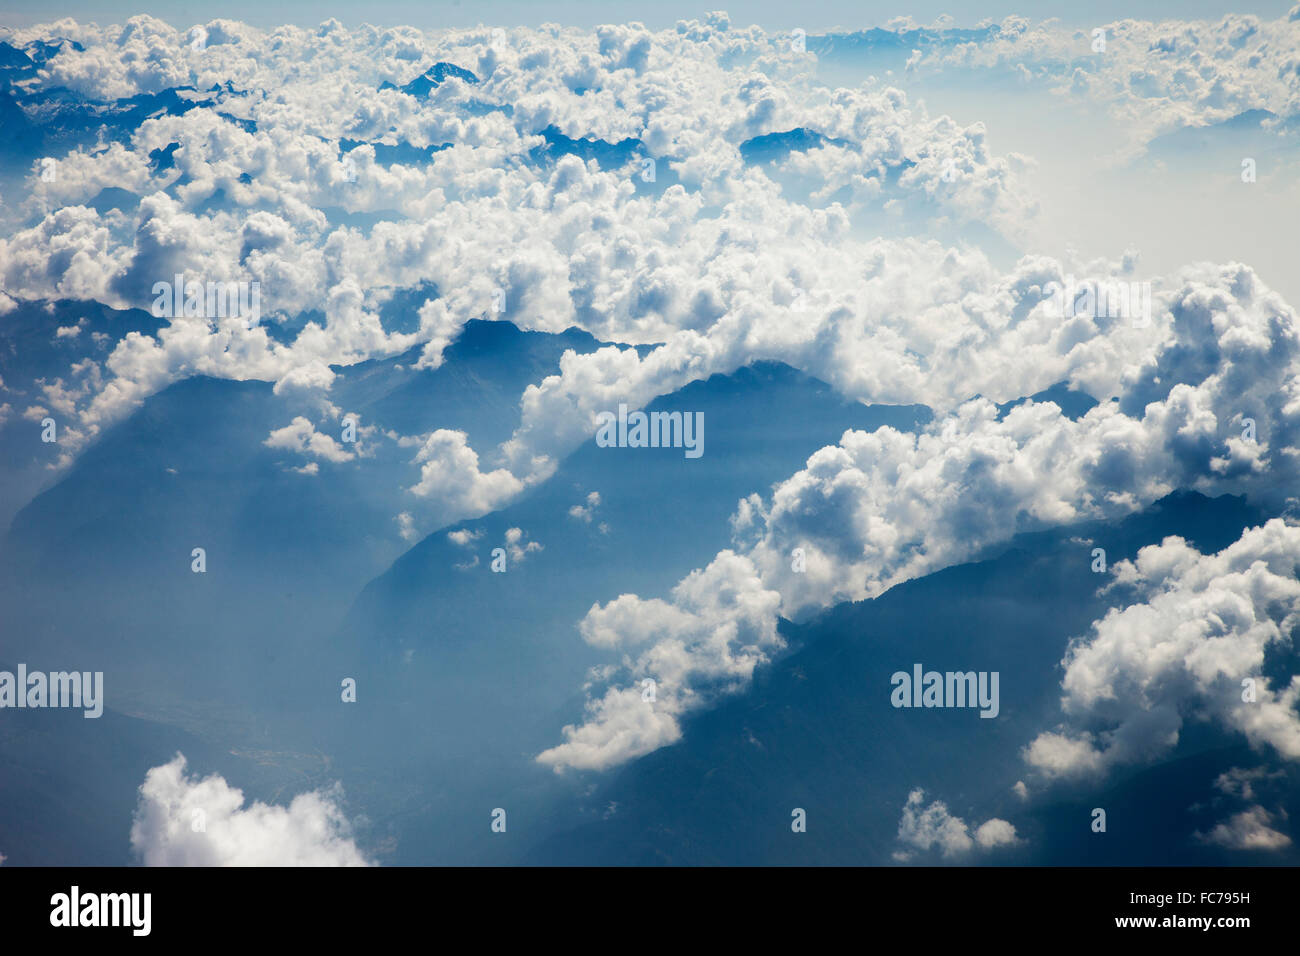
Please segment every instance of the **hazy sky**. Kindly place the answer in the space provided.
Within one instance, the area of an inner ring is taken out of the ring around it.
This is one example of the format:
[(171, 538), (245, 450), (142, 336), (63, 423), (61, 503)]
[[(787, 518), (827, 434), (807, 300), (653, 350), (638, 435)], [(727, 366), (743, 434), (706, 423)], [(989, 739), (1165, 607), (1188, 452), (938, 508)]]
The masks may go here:
[(1036, 18), (1057, 17), (1068, 23), (1093, 23), (1097, 20), (1217, 17), (1230, 12), (1274, 17), (1290, 8), (1291, 2), (1225, 2), (1221, 0), (1156, 0), (1139, 4), (1118, 0), (1094, 0), (1086, 5), (1060, 0), (1028, 2), (954, 2), (950, 0), (913, 0), (903, 5), (883, 0), (832, 0), (794, 5), (776, 0), (750, 0), (740, 3), (663, 0), (651, 3), (622, 0), (494, 0), (485, 3), (466, 0), (388, 0), (361, 4), (347, 0), (228, 0), (219, 4), (189, 0), (163, 3), (122, 0), (67, 0), (53, 5), (22, 0), (0, 13), (0, 25), (23, 26), (67, 16), (116, 23), (136, 14), (148, 13), (179, 27), (223, 17), (261, 26), (283, 23), (312, 24), (332, 16), (344, 23), (408, 24), (432, 27), (465, 27), (480, 23), (531, 26), (546, 22), (587, 26), (609, 22), (640, 21), (653, 29), (671, 25), (678, 19), (698, 17), (711, 10), (726, 9), (738, 24), (754, 22), (771, 29), (795, 24), (814, 32), (839, 25), (857, 27), (880, 25), (906, 11), (919, 22), (928, 23), (946, 13), (962, 25), (1016, 13)]

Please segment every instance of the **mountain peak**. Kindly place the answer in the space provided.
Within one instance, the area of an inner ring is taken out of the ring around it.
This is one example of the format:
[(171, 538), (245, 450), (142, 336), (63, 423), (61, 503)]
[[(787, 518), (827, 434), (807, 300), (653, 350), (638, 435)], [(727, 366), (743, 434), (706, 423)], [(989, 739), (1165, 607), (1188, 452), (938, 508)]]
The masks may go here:
[(478, 84), (478, 77), (470, 71), (451, 63), (440, 61), (433, 65), (422, 74), (401, 87), (397, 87), (387, 80), (380, 85), (379, 90), (395, 88), (406, 94), (419, 97), (424, 97), (451, 76), (469, 84)]

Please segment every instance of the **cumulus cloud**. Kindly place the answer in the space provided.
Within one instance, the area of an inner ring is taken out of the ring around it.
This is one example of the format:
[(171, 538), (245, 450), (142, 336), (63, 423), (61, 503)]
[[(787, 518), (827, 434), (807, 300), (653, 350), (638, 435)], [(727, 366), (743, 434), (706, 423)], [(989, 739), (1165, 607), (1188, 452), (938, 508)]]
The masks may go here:
[(893, 858), (901, 862), (912, 859), (917, 851), (924, 852), (937, 848), (945, 858), (961, 857), (976, 849), (989, 850), (997, 847), (1013, 845), (1017, 842), (1016, 830), (1012, 824), (999, 818), (991, 818), (972, 830), (964, 820), (951, 814), (943, 801), (935, 800), (926, 805), (924, 791), (918, 787), (909, 793), (898, 828), (898, 840), (912, 849), (896, 851)]
[[(889, 199), (867, 183), (883, 170), (902, 170), (890, 189), (937, 206), (945, 216), (1010, 223), (1028, 212), (1007, 161), (987, 151), (981, 130), (926, 116), (897, 91), (830, 91), (809, 81), (805, 64), (780, 37), (713, 18), (653, 34), (640, 28), (512, 30), (502, 44), (486, 29), (428, 32), (407, 28), (257, 29), (222, 19), (204, 24), (204, 46), (152, 17), (135, 17), (122, 26), (56, 25), (86, 48), (63, 47), (42, 72), (37, 88), (63, 86), (102, 100), (191, 85), (205, 91), (179, 116), (162, 110), (109, 148), (63, 156), (55, 182), (31, 178), (31, 193), (53, 209), (0, 242), (0, 274), (7, 289), (29, 297), (55, 295), (146, 307), (153, 283), (181, 271), (205, 280), (259, 282), (268, 314), (319, 313), (290, 342), (219, 323), (174, 321), (160, 333), (118, 343), (96, 395), (77, 411), (89, 436), (176, 379), (195, 374), (274, 381), (278, 388), (327, 385), (328, 368), (424, 346), (422, 365), (435, 366), (461, 326), (502, 301), (507, 319), (552, 332), (577, 324), (608, 340), (636, 343), (675, 341), (628, 380), (612, 369), (581, 370), (524, 402), (525, 424), (508, 450), (514, 473), (539, 475), (583, 438), (596, 396), (570, 394), (609, 377), (603, 396), (649, 399), (713, 371), (728, 371), (756, 358), (779, 357), (818, 371), (837, 351), (833, 338), (859, 339), (846, 310), (882, 315), (886, 327), (873, 345), (891, 341), (889, 325), (916, 311), (926, 285), (877, 282), (886, 257), (929, 260), (928, 268), (955, 269), (938, 246), (847, 243), (850, 219), (837, 200), (813, 210), (790, 198), (771, 175), (741, 158), (740, 145), (755, 135), (807, 126), (829, 140), (799, 173), (838, 195), (841, 179), (856, 191), (848, 209)], [(680, 185), (638, 191), (630, 172), (565, 155), (551, 164), (529, 160), (545, 129), (572, 137), (638, 141)], [(440, 290), (418, 309), (418, 330), (385, 331), (375, 306), (393, 291), (424, 282)], [(378, 84), (405, 82), (437, 61), (478, 69), (479, 84), (445, 80), (420, 99)], [(942, 302), (992, 280), (987, 264), (975, 253), (935, 286)], [(786, 342), (793, 288), (806, 292), (821, 315), (799, 342)], [(379, 162), (373, 141), (445, 148), (432, 163)], [(102, 215), (81, 204), (109, 184), (139, 195), (138, 209)], [(896, 338), (903, 369), (894, 382), (849, 382), (851, 392), (875, 387), (879, 399), (925, 377)], [(389, 218), (362, 230), (331, 219), (337, 209)], [(969, 175), (959, 189), (939, 179), (945, 157), (956, 157)], [(168, 150), (174, 169), (154, 172), (153, 155)], [(52, 27), (15, 32), (19, 40), (55, 33)], [(862, 363), (847, 358), (836, 363), (843, 379)], [(344, 137), (362, 144), (345, 150), (354, 175), (344, 176)], [(834, 296), (841, 276), (861, 278)]]
[(628, 593), (602, 606), (594, 604), (579, 627), (585, 640), (594, 646), (625, 650), (622, 667), (599, 670), (593, 674), (593, 684), (607, 685), (602, 695), (588, 698), (584, 723), (563, 728), (564, 742), (538, 755), (538, 760), (555, 768), (603, 769), (671, 743), (680, 737), (679, 717), (747, 686), (754, 670), (784, 644), (776, 629), (775, 613), (780, 596), (763, 588), (752, 564), (746, 558), (724, 550), (706, 568), (694, 571), (674, 588), (671, 601), (644, 600)]
[(331, 436), (317, 431), (313, 423), (304, 417), (297, 415), (289, 425), (273, 430), (263, 444), (269, 448), (288, 450), (300, 455), (309, 456), (337, 463), (353, 460), (355, 454), (345, 448)]
[[(1004, 413), (986, 398), (966, 402), (914, 435), (884, 427), (874, 432), (847, 431), (838, 444), (814, 452), (801, 472), (776, 485), (768, 497), (755, 494), (741, 502), (732, 521), (736, 546), (757, 577), (756, 589), (778, 596), (772, 610), (791, 616), (837, 602), (872, 597), (897, 584), (969, 558), (1012, 535), (1086, 520), (1120, 518), (1181, 487), (1213, 493), (1249, 491), (1280, 508), (1293, 485), (1283, 476), (1295, 476), (1300, 406), (1296, 360), (1300, 345), (1294, 312), (1242, 265), (1191, 273), (1168, 295), (1160, 321), (1140, 329), (1149, 344), (1106, 374), (1117, 396), (1074, 421), (1050, 402), (1026, 402)], [(1103, 757), (1083, 728), (1077, 734), (1045, 734), (1030, 746), (1031, 763), (1054, 773), (1068, 767), (1100, 769)], [(661, 613), (673, 603), (654, 604), (626, 595), (583, 621), (584, 636), (603, 638), (602, 618), (614, 619), (623, 606)], [(593, 724), (618, 726), (615, 706), (633, 714), (631, 693), (611, 693)], [(1242, 416), (1248, 411), (1260, 429), (1251, 441), (1242, 441)], [(805, 550), (805, 571), (793, 572), (788, 556), (795, 547)], [(1162, 708), (1143, 715), (1148, 722), (1168, 715)], [(604, 360), (635, 361), (610, 354)]]
[(414, 460), (420, 467), (420, 480), (408, 490), (418, 497), (430, 500), (438, 511), (441, 524), (456, 519), (478, 517), (494, 509), (521, 491), (525, 485), (507, 469), (502, 468), (485, 473), (479, 470), (479, 455), (468, 445), (466, 432), (439, 428), (425, 440)]
[(455, 544), (462, 547), (467, 547), (472, 542), (481, 538), (483, 533), (481, 530), (460, 529), (456, 531), (449, 532), (447, 536), (450, 541)]
[[(1190, 278), (1171, 296), (1167, 322), (1156, 345), (1133, 360), (1115, 383), (1119, 401), (1103, 403), (1073, 422), (1055, 404), (1025, 402), (1004, 415), (986, 399), (965, 403), (915, 436), (884, 428), (871, 433), (847, 431), (839, 444), (816, 452), (802, 471), (776, 486), (768, 500), (755, 495), (742, 504), (732, 524), (768, 580), (780, 588), (789, 613), (835, 601), (874, 596), (892, 585), (964, 559), (1017, 532), (1127, 514), (1182, 486), (1214, 493), (1249, 490), (1280, 506), (1288, 493), (1278, 476), (1295, 474), (1300, 403), (1296, 403), (1296, 360), (1300, 346), (1294, 313), (1243, 267), (1228, 267), (1208, 279)], [(787, 557), (794, 546), (806, 549), (807, 572), (791, 573)], [(1242, 441), (1241, 419), (1248, 411), (1263, 431), (1252, 440)]]
[(1235, 850), (1279, 850), (1292, 845), (1290, 837), (1273, 827), (1275, 816), (1258, 805), (1230, 816), (1227, 820), (1216, 825), (1207, 833), (1194, 834), (1199, 841)]
[(1073, 643), (1065, 658), (1062, 706), (1068, 721), (1065, 727), (1041, 734), (1026, 748), (1026, 761), (1050, 777), (1103, 771), (1114, 765), (1157, 758), (1176, 746), (1183, 723), (1191, 717), (1209, 720), (1288, 761), (1300, 760), (1300, 675), (1274, 680), (1263, 675), (1266, 653), (1290, 641), (1291, 630), (1300, 622), (1300, 583), (1295, 576), (1300, 563), (1300, 527), (1275, 518), (1262, 526), (1246, 530), (1238, 541), (1218, 553), (1204, 556), (1178, 537), (1141, 549), (1135, 561), (1116, 564), (1114, 587), (1133, 590), (1134, 602), (1112, 610), (1093, 626), (1091, 634)]
[(593, 491), (587, 495), (583, 504), (576, 504), (569, 508), (568, 515), (572, 518), (587, 524), (591, 523), (595, 510), (599, 507), (601, 499), (599, 492)]
[(286, 808), (254, 801), (246, 806), (243, 793), (215, 774), (201, 779), (188, 775), (185, 756), (178, 754), (172, 761), (149, 770), (139, 792), (139, 799), (131, 832), (131, 848), (145, 866), (361, 866), (372, 865), (355, 844), (337, 789), (298, 794)]
[(318, 390), (328, 390), (336, 376), (332, 369), (324, 363), (317, 361), (292, 368), (278, 379), (273, 390), (276, 395), (284, 395), (296, 391), (309, 393)]
[(527, 540), (527, 536), (523, 529), (516, 527), (507, 529), (505, 537), (505, 550), (511, 563), (516, 564), (521, 563), (530, 554), (543, 550), (543, 545), (537, 541)]

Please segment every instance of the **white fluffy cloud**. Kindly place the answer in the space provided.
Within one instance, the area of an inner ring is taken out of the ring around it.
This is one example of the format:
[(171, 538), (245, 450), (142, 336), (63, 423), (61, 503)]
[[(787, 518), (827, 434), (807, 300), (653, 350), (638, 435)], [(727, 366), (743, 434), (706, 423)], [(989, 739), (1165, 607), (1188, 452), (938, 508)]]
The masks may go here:
[(1291, 761), (1300, 760), (1300, 674), (1278, 682), (1262, 674), (1268, 649), (1289, 642), (1292, 629), (1300, 622), (1300, 527), (1275, 518), (1262, 526), (1247, 530), (1238, 541), (1216, 554), (1202, 555), (1178, 537), (1141, 549), (1135, 561), (1116, 564), (1114, 588), (1132, 589), (1137, 600), (1111, 611), (1093, 626), (1091, 635), (1073, 644), (1065, 659), (1062, 704), (1068, 725), (1039, 735), (1025, 750), (1027, 763), (1051, 777), (1103, 771), (1116, 764), (1152, 759), (1168, 752), (1177, 743), (1183, 722), (1192, 717), (1213, 721), (1240, 734), (1253, 745)]
[(601, 501), (599, 492), (592, 491), (586, 496), (584, 504), (574, 504), (567, 513), (572, 518), (587, 524), (591, 523), (593, 516)]
[(244, 795), (216, 774), (200, 779), (187, 775), (185, 758), (179, 754), (170, 762), (150, 770), (142, 784), (130, 842), (140, 861), (148, 866), (365, 866), (371, 864), (355, 844), (336, 791), (315, 791), (298, 795), (285, 808), (255, 801), (245, 807)]
[[(608, 340), (654, 343), (688, 332), (627, 382), (618, 374), (602, 390), (649, 398), (713, 371), (728, 371), (753, 358), (778, 357), (819, 372), (835, 338), (858, 339), (847, 309), (906, 316), (920, 299), (943, 302), (994, 279), (979, 254), (970, 254), (934, 294), (872, 280), (887, 258), (942, 263), (946, 249), (847, 245), (849, 218), (838, 203), (816, 210), (791, 200), (765, 171), (744, 164), (738, 149), (745, 138), (804, 125), (845, 144), (814, 151), (805, 171), (832, 192), (844, 176), (858, 193), (849, 207), (911, 196), (957, 218), (1012, 222), (1027, 214), (1004, 160), (986, 150), (981, 132), (925, 116), (897, 91), (831, 91), (815, 84), (782, 37), (733, 28), (723, 16), (652, 34), (639, 27), (443, 32), (325, 25), (264, 31), (222, 19), (204, 25), (205, 44), (148, 16), (122, 26), (98, 27), (65, 22), (12, 34), (17, 41), (58, 34), (79, 40), (52, 58), (37, 85), (68, 87), (96, 99), (229, 82), (231, 89), (192, 95), (213, 105), (147, 118), (125, 143), (59, 158), (61, 175), (49, 184), (31, 175), (32, 200), (53, 206), (88, 201), (100, 188), (118, 186), (142, 197), (135, 212), (101, 214), (69, 204), (0, 240), (0, 275), (7, 290), (26, 297), (57, 295), (146, 307), (152, 283), (182, 271), (204, 280), (259, 282), (267, 314), (324, 313), (285, 345), (259, 331), (178, 319), (161, 333), (118, 343), (99, 391), (78, 408), (81, 430), (91, 436), (159, 389), (190, 374), (287, 382), (301, 370), (395, 354), (423, 342), (430, 367), (466, 320), (486, 314), (503, 293), (506, 319), (555, 332), (577, 324)], [(585, 435), (592, 396), (563, 397), (611, 374), (581, 372), (577, 363), (552, 407), (525, 397), (526, 421), (508, 456), (517, 476), (540, 475)], [(526, 161), (548, 126), (574, 138), (637, 139), (682, 186), (637, 192), (636, 165), (602, 172), (571, 155), (546, 168)], [(393, 290), (434, 282), (442, 296), (420, 308), (417, 332), (384, 332), (374, 307)], [(380, 163), (367, 143), (348, 153), (356, 176), (346, 177), (338, 140), (342, 138), (450, 146), (431, 163)], [(447, 80), (424, 99), (377, 87), (381, 81), (404, 83), (439, 59), (478, 71), (480, 84)], [(820, 316), (797, 341), (785, 341), (794, 289), (805, 291)], [(848, 383), (854, 392), (874, 387), (881, 399), (925, 377), (910, 358), (895, 381)], [(975, 192), (964, 198), (940, 179), (939, 156), (959, 157)], [(392, 217), (367, 229), (332, 222), (326, 209)], [(886, 196), (867, 181), (888, 169), (906, 169)], [(174, 169), (150, 173), (150, 154), (173, 145)], [(839, 293), (840, 276), (862, 276)], [(467, 109), (473, 102), (510, 108)], [(857, 365), (846, 357), (840, 378)]]
[(898, 830), (898, 840), (911, 849), (896, 851), (893, 857), (901, 863), (912, 859), (917, 851), (924, 852), (937, 848), (945, 858), (960, 857), (976, 849), (987, 850), (1002, 846), (1014, 845), (1017, 841), (1016, 829), (1012, 824), (999, 818), (991, 818), (972, 830), (964, 820), (951, 814), (943, 801), (935, 800), (925, 805), (925, 792), (918, 787), (910, 793), (904, 806)]
[(524, 484), (506, 469), (498, 469), (485, 473), (480, 471), (478, 454), (467, 444), (467, 435), (461, 431), (438, 429), (428, 436), (414, 459), (421, 466), (420, 481), (409, 489), (417, 497), (433, 500), (442, 515), (439, 522), (477, 517), (492, 510), (522, 490)]
[(749, 560), (725, 550), (706, 568), (693, 572), (673, 589), (671, 602), (626, 594), (602, 606), (594, 604), (579, 627), (585, 640), (595, 646), (625, 650), (622, 666), (597, 672), (592, 677), (609, 685), (601, 696), (589, 699), (584, 724), (563, 728), (564, 742), (540, 754), (538, 760), (555, 768), (603, 769), (672, 743), (680, 737), (679, 717), (747, 686), (755, 668), (784, 644), (776, 631), (775, 613), (780, 596), (763, 588)]
[(515, 564), (523, 562), (529, 554), (543, 550), (544, 546), (540, 542), (527, 540), (527, 533), (522, 529), (515, 526), (506, 530), (504, 549), (510, 561)]
[[(1117, 397), (1073, 422), (1054, 404), (1026, 402), (1003, 415), (986, 398), (967, 402), (913, 436), (886, 427), (870, 433), (848, 430), (838, 444), (813, 453), (804, 469), (775, 487), (767, 500), (755, 493), (740, 503), (732, 524), (745, 564), (756, 572), (755, 590), (780, 596), (770, 613), (790, 616), (833, 603), (875, 596), (896, 584), (959, 562), (1012, 535), (1092, 519), (1119, 518), (1185, 486), (1212, 493), (1250, 491), (1277, 507), (1283, 505), (1297, 477), (1300, 336), (1294, 312), (1242, 265), (1189, 273), (1181, 286), (1167, 294), (1161, 318), (1142, 330), (1152, 343), (1107, 373)], [(583, 634), (594, 643), (613, 647), (619, 633), (640, 633), (625, 607), (664, 617), (675, 604), (625, 595), (583, 621)], [(1086, 738), (1045, 735), (1031, 751), (1035, 765), (1056, 770), (1098, 759)], [(610, 690), (588, 727), (620, 726), (614, 708), (645, 725), (675, 729), (675, 723), (650, 724), (635, 708), (632, 692)], [(607, 752), (583, 765), (607, 766), (612, 754), (635, 755), (650, 743), (643, 733), (637, 745)], [(793, 572), (789, 556), (796, 547), (806, 552), (805, 571)], [(1243, 438), (1246, 418), (1255, 422), (1254, 439)], [(657, 744), (672, 742), (673, 733), (662, 733)]]
[(1274, 828), (1275, 816), (1260, 806), (1254, 806), (1233, 815), (1229, 819), (1214, 826), (1209, 832), (1196, 834), (1197, 839), (1203, 842), (1239, 850), (1278, 850), (1290, 846), (1292, 841), (1286, 834)]
[(331, 436), (316, 430), (314, 424), (305, 417), (297, 416), (289, 425), (273, 430), (263, 444), (270, 448), (288, 450), (300, 455), (306, 455), (336, 463), (352, 460), (356, 456)]
[[(1300, 405), (1296, 389), (1300, 337), (1294, 313), (1243, 267), (1227, 267), (1215, 274), (1189, 279), (1168, 297), (1169, 308), (1152, 347), (1134, 354), (1113, 383), (1118, 402), (1105, 402), (1074, 422), (1051, 403), (1024, 403), (1002, 417), (989, 400), (970, 401), (914, 436), (886, 428), (870, 433), (847, 431), (838, 445), (818, 450), (800, 472), (776, 486), (768, 500), (756, 494), (741, 503), (732, 525), (769, 584), (781, 590), (786, 614), (843, 600), (870, 597), (897, 583), (960, 561), (1015, 533), (1129, 513), (1182, 486), (1212, 493), (1249, 490), (1280, 506), (1290, 491), (1285, 476), (1296, 474)], [(796, 546), (806, 550), (807, 572), (792, 573), (788, 556)], [(1245, 418), (1255, 423), (1255, 439), (1243, 439)]]

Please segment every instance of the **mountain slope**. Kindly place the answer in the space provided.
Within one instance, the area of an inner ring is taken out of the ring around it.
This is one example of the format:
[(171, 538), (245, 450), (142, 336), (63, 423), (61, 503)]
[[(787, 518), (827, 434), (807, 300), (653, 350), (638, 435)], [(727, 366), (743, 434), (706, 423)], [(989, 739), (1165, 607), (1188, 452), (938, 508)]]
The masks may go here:
[[(1210, 796), (1215, 775), (1250, 758), (1240, 741), (1190, 728), (1174, 757), (1154, 768), (1121, 770), (1108, 780), (1073, 790), (1067, 803), (1054, 790), (1026, 805), (1010, 789), (1026, 770), (1019, 753), (1036, 733), (1060, 722), (1060, 662), (1068, 641), (1106, 611), (1083, 534), (1104, 544), (1112, 562), (1170, 534), (1184, 534), (1204, 551), (1222, 548), (1261, 516), (1239, 498), (1177, 494), (1114, 527), (1088, 526), (1023, 537), (996, 558), (948, 569), (894, 588), (875, 600), (838, 606), (804, 627), (784, 627), (796, 650), (763, 671), (749, 692), (688, 723), (678, 744), (659, 750), (604, 778), (587, 778), (595, 790), (580, 809), (551, 820), (557, 831), (527, 854), (529, 862), (595, 865), (665, 864), (889, 864), (904, 846), (897, 836), (907, 794), (919, 786), (973, 826), (993, 815), (1014, 823), (1023, 843), (978, 858), (980, 862), (1092, 863), (1223, 862), (1225, 853), (1189, 840), (1206, 816), (1188, 809), (1188, 793)], [(917, 664), (939, 671), (999, 671), (1001, 714), (984, 720), (972, 709), (894, 709), (890, 676)], [(1091, 807), (1107, 807), (1114, 822), (1106, 840), (1090, 832)], [(807, 811), (807, 833), (791, 832), (792, 809)], [(1154, 787), (1183, 801), (1150, 800)]]
[[(495, 513), (430, 535), (364, 590), (339, 632), (336, 675), (354, 675), (370, 701), (353, 714), (326, 706), (315, 720), (321, 741), (343, 742), (364, 758), (378, 762), (398, 727), (401, 747), (382, 776), (400, 771), (405, 784), (416, 774), (439, 799), (423, 808), (400, 842), (408, 859), (494, 860), (504, 852), (501, 841), (486, 844), (459, 822), (458, 812), (507, 791), (533, 814), (550, 798), (572, 798), (569, 784), (533, 762), (534, 755), (557, 741), (561, 727), (581, 717), (588, 668), (615, 662), (615, 656), (585, 644), (575, 627), (593, 603), (610, 601), (624, 592), (661, 596), (693, 569), (706, 564), (730, 539), (729, 519), (737, 500), (791, 474), (819, 447), (836, 442), (846, 428), (913, 427), (929, 418), (926, 408), (870, 407), (837, 399), (827, 385), (780, 364), (760, 364), (689, 385), (648, 405), (650, 410), (703, 412), (705, 445), (701, 458), (686, 459), (682, 448), (600, 448), (591, 439), (530, 495)], [(491, 571), (492, 549), (505, 546), (510, 528), (520, 529), (516, 547), (541, 546), (508, 560), (504, 574)], [(587, 517), (570, 514), (574, 507), (591, 508)]]

